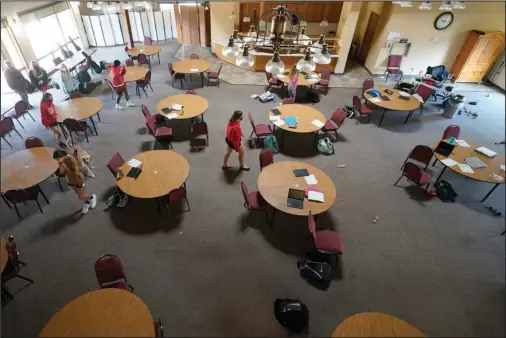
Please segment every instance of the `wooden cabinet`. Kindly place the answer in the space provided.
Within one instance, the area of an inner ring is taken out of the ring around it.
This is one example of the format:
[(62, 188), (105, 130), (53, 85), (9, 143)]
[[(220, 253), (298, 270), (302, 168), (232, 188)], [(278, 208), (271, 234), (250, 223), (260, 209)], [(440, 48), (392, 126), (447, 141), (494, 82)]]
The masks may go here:
[(503, 50), (504, 40), (504, 33), (500, 32), (496, 32), (486, 33), (472, 30), (469, 35), (455, 61), (451, 71), (454, 75), (457, 82), (480, 82), (487, 73)]

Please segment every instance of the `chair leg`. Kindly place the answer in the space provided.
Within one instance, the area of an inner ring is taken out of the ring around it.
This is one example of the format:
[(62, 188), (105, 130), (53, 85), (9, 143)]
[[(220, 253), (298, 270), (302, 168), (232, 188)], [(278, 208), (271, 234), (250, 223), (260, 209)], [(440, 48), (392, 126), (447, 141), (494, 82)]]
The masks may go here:
[(15, 118), (15, 119), (22, 128), (25, 129), (23, 125), (21, 123), (18, 118)]
[(34, 122), (35, 122), (35, 120), (32, 115), (28, 112), (26, 113), (31, 117)]
[(188, 208), (188, 211), (192, 211), (191, 210), (188, 198), (186, 198), (185, 197)]
[(36, 202), (41, 213), (43, 213), (43, 211), (40, 204), (38, 200), (36, 200)]
[(438, 161), (436, 157), (432, 165), (432, 167), (434, 167), (437, 161)]
[(3, 135), (2, 137), (7, 144), (12, 148), (12, 146)]
[(404, 175), (401, 175), (398, 180), (394, 183), (394, 186), (398, 185), (397, 184)]
[(11, 300), (14, 299), (13, 295), (8, 291), (7, 290), (3, 285), (1, 288), (2, 295), (3, 294), (4, 294), (10, 298)]
[(101, 119), (99, 114), (97, 112), (97, 116), (100, 123), (101, 121)]
[(89, 142), (87, 132), (88, 131), (84, 130), (85, 132), (85, 134), (86, 138), (88, 144)]
[[(141, 88), (144, 92), (147, 98), (147, 96), (148, 96), (146, 91), (145, 88), (146, 87), (141, 87)], [(140, 90), (139, 91), (140, 93)]]
[(403, 169), (409, 157), (409, 155), (404, 162), (403, 163), (403, 164), (400, 169), (401, 171)]
[(336, 138), (336, 143), (339, 139), (339, 135), (337, 131), (338, 130), (335, 130)]
[(181, 77), (180, 79), (181, 89), (183, 89), (183, 81)]
[(22, 218), (20, 214), (16, 204), (14, 203), (13, 202), (14, 207), (19, 218)]
[(38, 184), (37, 187), (39, 191), (45, 200), (48, 205), (49, 203), (49, 202), (46, 196)]
[(6, 198), (2, 193), (1, 196), (4, 201), (9, 208), (13, 208), (12, 207)]
[(17, 274), (19, 275), (16, 275), (16, 277), (23, 279), (29, 282), (34, 283), (34, 280), (31, 279), (25, 276), (21, 275)]
[(22, 135), (18, 132), (16, 128), (14, 128), (14, 131), (23, 139)]
[(60, 188), (62, 192), (64, 191), (60, 180), (61, 179), (58, 175), (57, 178)]

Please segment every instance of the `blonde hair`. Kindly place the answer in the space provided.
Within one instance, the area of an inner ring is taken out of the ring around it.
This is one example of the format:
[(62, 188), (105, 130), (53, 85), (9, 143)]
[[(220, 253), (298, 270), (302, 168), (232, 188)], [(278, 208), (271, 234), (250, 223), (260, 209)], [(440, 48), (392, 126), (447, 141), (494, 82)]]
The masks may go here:
[(291, 81), (297, 74), (298, 76), (298, 71), (296, 67), (296, 64), (294, 64), (290, 73), (289, 78)]

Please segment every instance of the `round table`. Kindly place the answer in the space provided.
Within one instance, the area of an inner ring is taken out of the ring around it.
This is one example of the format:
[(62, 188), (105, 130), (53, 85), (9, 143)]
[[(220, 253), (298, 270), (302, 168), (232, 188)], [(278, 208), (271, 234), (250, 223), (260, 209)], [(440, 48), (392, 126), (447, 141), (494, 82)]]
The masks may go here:
[(337, 326), (331, 337), (426, 337), (423, 333), (412, 325), (404, 321), (393, 316), (382, 313), (370, 312), (366, 312), (353, 315), (347, 318)]
[(48, 321), (38, 336), (41, 337), (154, 337), (154, 321), (149, 309), (143, 301), (133, 293), (120, 289), (108, 288), (89, 292), (69, 302)]
[[(55, 104), (57, 114), (57, 118), (58, 122), (63, 122), (67, 118), (73, 118), (79, 121), (84, 119), (89, 118), (95, 130), (95, 134), (98, 135), (96, 127), (93, 118), (93, 116), (98, 114), (102, 109), (103, 105), (101, 100), (93, 97), (82, 97), (78, 98), (70, 99), (69, 100)], [(100, 116), (99, 119), (100, 122)]]
[[(144, 80), (146, 73), (150, 70), (146, 68), (138, 66), (129, 66), (124, 68), (126, 69), (126, 74), (124, 75), (124, 79), (126, 83), (130, 82), (134, 82), (138, 80)], [(109, 80), (113, 81), (112, 80), (112, 73), (109, 73)]]
[(36, 148), (25, 149), (2, 158), (1, 163), (1, 193), (5, 192), (9, 190), (20, 189), (25, 189), (37, 185), (52, 175), (59, 167), (58, 162), (53, 159), (53, 153), (55, 149), (47, 147), (34, 147)]
[(203, 88), (204, 84), (204, 78), (203, 73), (210, 69), (211, 65), (208, 61), (200, 59), (189, 59), (185, 60), (176, 62), (172, 65), (173, 69), (176, 73), (187, 74), (196, 74), (200, 73)]
[[(383, 113), (379, 123), (377, 127), (381, 126), (385, 114), (388, 110), (403, 111), (409, 111), (404, 124), (406, 124), (408, 120), (412, 115), (414, 111), (419, 107), (421, 103), (418, 99), (411, 95), (407, 96), (408, 100), (400, 99), (400, 91), (396, 89), (382, 88), (373, 88), (381, 93), (383, 95), (391, 99), (388, 101), (384, 101), (379, 97), (375, 98), (368, 93), (369, 90), (363, 93), (363, 97), (368, 101), (377, 106), (383, 108)], [(384, 92), (384, 91), (388, 89), (394, 93), (391, 94)], [(377, 99), (381, 100), (378, 102), (372, 102)]]
[(0, 257), (1, 263), (0, 261), (1, 267), (1, 271), (2, 273), (8, 261), (8, 253), (6, 245), (7, 245), (7, 241), (2, 237), (0, 237), (0, 241), (1, 249), (0, 247), (1, 253), (1, 259)]
[(166, 195), (173, 190), (179, 188), (184, 184), (188, 177), (190, 168), (186, 159), (181, 155), (175, 151), (163, 150), (153, 150), (137, 154), (134, 158), (142, 162), (142, 171), (136, 179), (126, 176), (131, 168), (127, 161), (121, 168), (125, 176), (117, 182), (119, 188), (128, 195), (139, 198), (157, 198)]
[[(263, 168), (258, 178), (258, 188), (261, 195), (273, 208), (289, 214), (303, 216), (308, 216), (310, 211), (313, 215), (317, 215), (326, 211), (333, 205), (336, 199), (336, 190), (334, 184), (327, 174), (315, 167), (303, 162), (287, 161), (281, 161), (269, 165)], [(324, 202), (322, 203), (309, 201), (305, 198), (303, 209), (292, 208), (287, 206), (287, 200), (289, 188), (300, 190), (304, 190), (308, 187), (314, 187), (320, 189), (324, 194)], [(295, 177), (293, 169), (307, 169), (310, 175), (313, 174), (318, 182), (316, 185), (308, 185), (303, 177)]]
[[(469, 173), (463, 172), (457, 164), (448, 168), (442, 161), (441, 163), (445, 166), (434, 183), (440, 179), (446, 169), (449, 168), (453, 171), (459, 174), (478, 181), (495, 184), (491, 190), (482, 200), (483, 203), (499, 185), (505, 183), (505, 172), (500, 169), (500, 165), (506, 164), (506, 160), (505, 156), (499, 154), (492, 158), (490, 158), (473, 150), (481, 146), (479, 144), (465, 140), (471, 147), (464, 147), (454, 143), (455, 147), (450, 156), (446, 157), (438, 153), (434, 152), (435, 157), (440, 161), (449, 158), (461, 164), (466, 164), (465, 158), (476, 157), (488, 166), (484, 168), (471, 168), (475, 173)], [(503, 178), (502, 183), (489, 176), (493, 173), (495, 173)], [(436, 141), (433, 146), (435, 150), (440, 141)], [(450, 141), (447, 139), (443, 141)]]
[[(177, 113), (178, 115), (173, 119), (192, 119), (200, 115), (204, 114), (207, 110), (209, 105), (207, 100), (201, 96), (190, 94), (181, 94), (169, 96), (162, 100), (158, 102), (157, 106), (157, 110), (161, 115), (166, 116), (172, 113)], [(177, 111), (165, 113), (161, 110), (164, 108), (171, 108), (173, 104), (179, 104), (185, 107), (182, 111)], [(179, 114), (183, 112), (182, 116)]]
[[(311, 86), (319, 82), (321, 78), (319, 74), (315, 72), (309, 72), (306, 74), (301, 74), (301, 72), (299, 72), (298, 77), (298, 86)], [(288, 76), (292, 73), (288, 72), (285, 72), (278, 75), (277, 78), (285, 84), (288, 84), (290, 81), (290, 77)], [(314, 78), (309, 80), (305, 78), (306, 75), (310, 75), (315, 77)]]
[(127, 54), (131, 56), (138, 57), (139, 54), (144, 54), (148, 57), (148, 61), (149, 61), (149, 57), (155, 55), (155, 53), (158, 57), (159, 63), (160, 65), (160, 55), (161, 47), (156, 45), (142, 45), (140, 46), (134, 47), (130, 49), (128, 49)]

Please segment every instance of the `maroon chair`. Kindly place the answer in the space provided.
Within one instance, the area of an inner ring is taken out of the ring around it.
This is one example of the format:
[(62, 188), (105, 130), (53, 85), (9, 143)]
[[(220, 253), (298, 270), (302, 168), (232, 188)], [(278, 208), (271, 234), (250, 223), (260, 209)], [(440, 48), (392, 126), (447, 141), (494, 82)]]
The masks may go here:
[(135, 56), (130, 56), (128, 53), (129, 49), (128, 46), (124, 46), (126, 47), (124, 49), (130, 59), (135, 60), (138, 58)]
[[(442, 138), (444, 140), (454, 137), (456, 139), (458, 139), (460, 134), (460, 127), (456, 125), (449, 125), (444, 131)], [(438, 160), (436, 157), (432, 165), (432, 167), (434, 167)]]
[(72, 99), (84, 97), (84, 96), (81, 92), (77, 91), (76, 91), (69, 93), (69, 98)]
[(145, 118), (151, 118), (152, 116), (149, 110), (146, 105), (141, 105), (141, 110)]
[(426, 170), (431, 160), (433, 155), (433, 151), (430, 147), (423, 145), (418, 145), (416, 146), (415, 146), (407, 157), (403, 164), (401, 168), (401, 170), (403, 169), (408, 159), (412, 159), (422, 163), (426, 165), (425, 166), (424, 170)]
[(20, 219), (21, 216), (17, 207), (18, 202), (24, 204), (28, 201), (36, 201), (36, 202), (41, 213), (43, 213), (41, 206), (38, 200), (39, 191), (49, 205), (49, 201), (38, 185), (36, 185), (25, 189), (19, 189), (6, 191), (3, 195), (7, 200), (13, 204), (17, 214)]
[(172, 78), (172, 86), (174, 86), (174, 81), (176, 80), (180, 80), (181, 88), (182, 90), (183, 86), (183, 79), (185, 82), (184, 74), (176, 73), (173, 69), (172, 63), (168, 63), (168, 69), (170, 74)]
[(250, 139), (254, 133), (255, 134), (257, 138), (257, 139), (269, 135), (271, 135), (273, 131), (270, 125), (262, 124), (255, 124), (255, 123), (251, 114), (252, 113), (248, 113), (248, 116), (252, 126), (253, 130), (251, 134), (250, 135)]
[(241, 185), (243, 196), (245, 201), (243, 206), (248, 210), (248, 214), (245, 219), (244, 222), (247, 224), (248, 219), (253, 211), (260, 211), (265, 212), (265, 217), (268, 222), (267, 213), (268, 205), (259, 192), (260, 191), (255, 191), (249, 192), (247, 185), (244, 181), (241, 181)]
[(70, 118), (66, 118), (63, 122), (64, 126), (66, 127), (69, 132), (70, 137), (72, 141), (73, 144), (74, 142), (72, 135), (72, 132), (75, 132), (77, 135), (77, 132), (84, 131), (86, 138), (88, 144), (89, 142), (87, 132), (87, 130), (89, 127), (86, 121), (77, 121), (76, 119)]
[(11, 117), (8, 116), (3, 118), (0, 122), (0, 132), (1, 136), (8, 145), (12, 148), (12, 146), (7, 140), (4, 135), (9, 135), (10, 137), (10, 133), (14, 130), (23, 140), (23, 138), (21, 135), (17, 130), (14, 125), (13, 121)]
[[(320, 130), (324, 132), (324, 136), (322, 137), (326, 137), (327, 133), (332, 131), (335, 132), (336, 136), (336, 141), (338, 141), (339, 137), (337, 130), (340, 129), (340, 128), (344, 121), (346, 117), (346, 112), (339, 107), (337, 107), (330, 120), (326, 121), (324, 127)], [(319, 130), (317, 133), (318, 134)]]
[[(196, 122), (192, 124), (191, 129), (191, 139), (190, 144), (192, 148), (200, 148), (204, 146), (209, 146), (209, 138), (208, 127), (206, 123), (207, 122), (199, 121), (201, 122)], [(201, 135), (205, 135), (206, 137), (205, 139), (199, 138), (197, 137)]]
[(111, 82), (108, 79), (104, 79), (105, 82), (111, 90), (112, 92), (112, 97), (113, 101), (115, 99), (116, 91), (114, 87)]
[(145, 54), (141, 53), (137, 55), (138, 66), (147, 65), (148, 65), (150, 69), (150, 63), (148, 58)]
[(144, 39), (144, 45), (152, 45), (153, 43), (153, 42), (152, 38), (151, 38), (147, 36)]
[(215, 71), (211, 71), (207, 72), (207, 85), (208, 87), (211, 81), (212, 80), (217, 83), (217, 87), (219, 87), (220, 83), (220, 81), (219, 77), (221, 72), (222, 66), (221, 62), (217, 70)]
[(189, 59), (200, 59), (199, 55), (195, 53), (193, 53), (189, 55)]
[(421, 102), (420, 107), (420, 116), (423, 112), (423, 108), (424, 104), (428, 101), (429, 97), (433, 94), (434, 91), (430, 88), (424, 85), (418, 85), (415, 91), (415, 93), (419, 95), (421, 98), (423, 102)]
[(21, 267), (27, 265), (19, 259), (19, 253), (15, 242), (13, 236), (9, 236), (7, 241), (5, 245), (8, 256), (8, 260), (6, 266), (2, 272), (1, 279), (1, 289), (2, 295), (12, 299), (14, 298), (12, 294), (3, 286), (8, 281), (17, 277), (18, 278), (28, 281), (30, 284), (34, 282), (33, 280), (25, 276), (20, 274)]
[(283, 99), (282, 104), (283, 105), (290, 104), (294, 104), (295, 102), (296, 101), (292, 98), (291, 97)]
[(390, 74), (395, 74), (396, 78), (400, 73), (400, 80), (402, 80), (403, 73), (401, 69), (400, 68), (402, 61), (402, 56), (400, 55), (390, 55), (389, 58), (387, 68), (383, 75), (387, 74), (385, 81), (386, 82), (387, 81)]
[(172, 132), (172, 128), (166, 127), (164, 126), (160, 127), (156, 127), (156, 123), (154, 118), (150, 117), (152, 118), (146, 118), (145, 122), (148, 129), (151, 135), (153, 135), (155, 139), (155, 142), (153, 148), (154, 150), (156, 147), (157, 142), (161, 144), (160, 140), (161, 141), (168, 141), (169, 147), (171, 150), (173, 147), (171, 141), (173, 133)]
[(160, 319), (155, 319), (154, 322), (155, 334), (155, 338), (163, 338), (163, 327), (162, 323)]
[(6, 116), (15, 119), (24, 130), (24, 126), (20, 123), (19, 118), (22, 117), (24, 118), (22, 119), (26, 119), (25, 114), (28, 114), (32, 119), (35, 123), (35, 120), (31, 114), (29, 112), (27, 103), (23, 101), (19, 101), (14, 105), (14, 110), (7, 113)]
[(125, 61), (125, 65), (128, 67), (129, 66), (134, 66), (134, 61), (131, 59), (126, 59)]
[[(363, 94), (370, 89), (374, 88), (374, 79), (370, 78), (366, 78), (363, 83), (362, 88), (362, 97), (363, 99)], [(368, 100), (365, 100), (366, 105), (368, 102)]]
[(132, 292), (134, 290), (133, 286), (128, 283), (121, 260), (116, 255), (107, 254), (99, 257), (96, 261), (94, 267), (97, 279), (101, 288), (116, 288), (121, 289)]
[(426, 192), (431, 182), (431, 178), (430, 175), (423, 171), (416, 165), (413, 163), (409, 162), (404, 165), (403, 172), (400, 178), (394, 183), (395, 187), (402, 177), (406, 177), (408, 181), (415, 183), (419, 187), (426, 185), (424, 192)]
[(266, 148), (261, 151), (259, 155), (260, 169), (262, 171), (264, 167), (265, 167), (273, 163), (274, 161), (273, 154), (270, 148)]
[(266, 72), (265, 72), (268, 83), (268, 89), (269, 91), (272, 86), (275, 86), (279, 88), (281, 88), (282, 91), (284, 87), (284, 83), (276, 77), (277, 78), (273, 77), (272, 73)]
[(308, 229), (312, 236), (314, 245), (316, 250), (321, 253), (327, 254), (335, 257), (337, 262), (337, 256), (342, 255), (342, 241), (339, 232), (334, 231), (330, 230), (317, 230), (315, 220), (311, 212), (310, 211), (308, 218)]
[(196, 95), (196, 92), (192, 89), (188, 89), (186, 92), (186, 94), (195, 95)]
[(145, 78), (142, 80), (137, 80), (136, 83), (136, 92), (140, 99), (141, 96), (140, 89), (142, 89), (147, 97), (147, 94), (145, 88), (148, 87), (153, 91), (153, 89), (150, 83), (151, 79), (151, 71), (149, 71), (145, 74)]
[(28, 149), (38, 147), (44, 147), (44, 145), (42, 141), (39, 138), (35, 137), (30, 137), (26, 139), (25, 144), (25, 148)]
[(113, 156), (109, 161), (107, 164), (107, 167), (113, 175), (116, 178), (119, 168), (123, 166), (125, 162), (124, 160), (118, 152), (113, 155)]
[(361, 103), (360, 99), (358, 96), (354, 96), (353, 99), (353, 106), (356, 111), (360, 114), (359, 118), (357, 118), (357, 120), (356, 125), (359, 122), (361, 117), (364, 116), (368, 116), (368, 122), (369, 124), (372, 113), (372, 110), (366, 105)]
[(315, 84), (314, 85), (315, 89), (318, 85), (318, 87), (324, 87), (325, 89), (325, 95), (329, 94), (328, 93), (329, 84), (330, 80), (330, 76), (332, 72), (332, 71), (329, 67), (326, 67), (322, 68), (320, 76), (320, 81)]
[(191, 210), (190, 205), (187, 196), (187, 191), (185, 185), (181, 187), (171, 191), (168, 195), (168, 210), (169, 216), (171, 215), (170, 210), (170, 203), (178, 201), (185, 200), (188, 208), (188, 210), (184, 210), (184, 212), (192, 211)]

